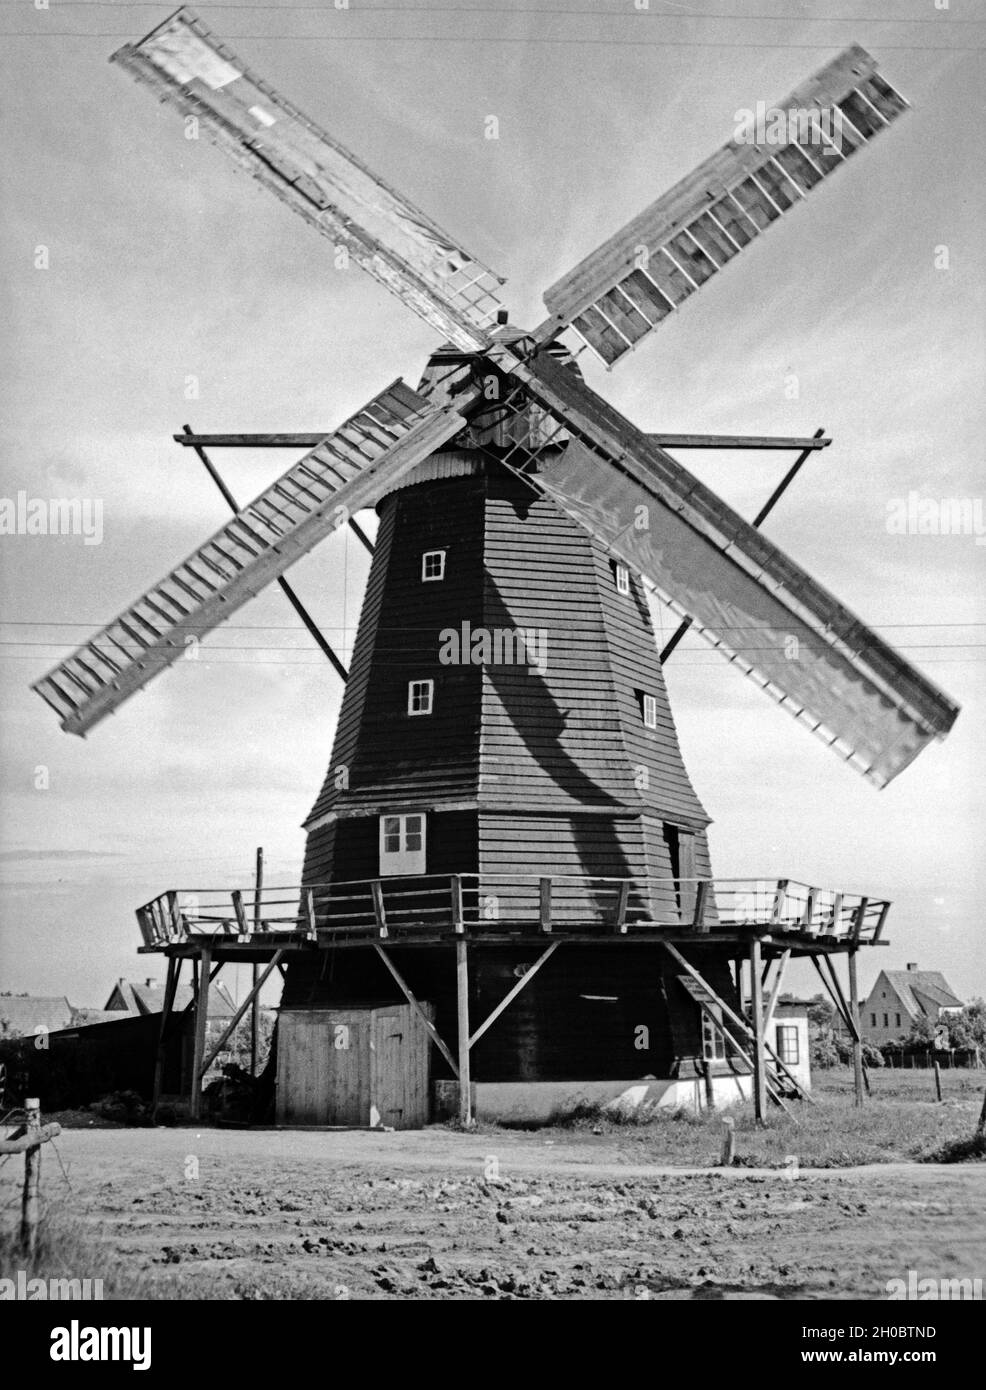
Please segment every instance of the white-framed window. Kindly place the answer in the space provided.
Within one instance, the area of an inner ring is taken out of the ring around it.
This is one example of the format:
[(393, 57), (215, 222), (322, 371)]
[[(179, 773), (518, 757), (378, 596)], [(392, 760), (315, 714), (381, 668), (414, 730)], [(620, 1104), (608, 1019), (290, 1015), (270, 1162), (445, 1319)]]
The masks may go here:
[(422, 553), (422, 565), (421, 578), (423, 582), (442, 581), (445, 576), (445, 570), (446, 550), (435, 550)]
[(776, 1047), (779, 1060), (789, 1066), (799, 1065), (799, 1050), (798, 1029), (796, 1025), (779, 1024), (776, 1028)]
[(630, 595), (630, 576), (628, 567), (621, 563), (617, 562), (615, 568), (616, 586), (618, 594), (625, 595)]
[(431, 715), (433, 708), (434, 680), (418, 680), (409, 682), (407, 711), (409, 715)]
[(657, 702), (655, 696), (644, 693), (642, 697), (642, 708), (643, 720), (645, 727), (652, 729), (657, 729)]
[(426, 864), (426, 816), (422, 813), (384, 815), (380, 817), (379, 860), (381, 877), (405, 874), (424, 874)]

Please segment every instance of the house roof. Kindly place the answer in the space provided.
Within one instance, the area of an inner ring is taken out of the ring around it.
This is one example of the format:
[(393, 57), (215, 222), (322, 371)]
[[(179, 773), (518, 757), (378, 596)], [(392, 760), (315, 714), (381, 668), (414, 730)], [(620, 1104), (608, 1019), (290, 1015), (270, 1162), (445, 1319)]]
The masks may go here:
[(912, 1016), (927, 1015), (934, 1012), (926, 1006), (925, 1000), (938, 1007), (953, 1008), (963, 1008), (963, 1001), (956, 996), (940, 971), (903, 971), (883, 971), (884, 976), (893, 987)]
[[(144, 1015), (162, 1012), (166, 989), (157, 983), (131, 982), (121, 979), (116, 983), (107, 1003), (109, 1008), (115, 995), (119, 995), (127, 1012), (136, 1015)], [(224, 984), (220, 982), (210, 985), (208, 1017), (215, 1019), (231, 1018), (236, 1011), (236, 1006)], [(175, 1011), (182, 1011), (194, 1000), (191, 986), (186, 983), (178, 985), (173, 1007)], [(119, 1009), (110, 1011), (118, 1014)]]
[(72, 1008), (65, 996), (0, 996), (0, 1021), (6, 1021), (9, 1026), (10, 1035), (15, 1037), (30, 1035), (40, 1026), (51, 1032), (68, 1026), (72, 1020)]

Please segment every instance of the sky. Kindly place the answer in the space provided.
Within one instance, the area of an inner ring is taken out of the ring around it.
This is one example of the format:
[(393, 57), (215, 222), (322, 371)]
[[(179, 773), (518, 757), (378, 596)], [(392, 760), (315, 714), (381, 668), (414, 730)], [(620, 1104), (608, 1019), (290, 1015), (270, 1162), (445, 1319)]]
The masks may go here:
[[(888, 948), (862, 955), (861, 984), (908, 961), (943, 970), (961, 997), (986, 994), (986, 952), (978, 884), (985, 800), (986, 548), (974, 535), (893, 534), (887, 518), (908, 495), (975, 503), (983, 531), (984, 315), (982, 124), (986, 6), (966, 0), (852, 0), (579, 3), (295, 5), (221, 2), (197, 10), (247, 63), (509, 280), (503, 291), (513, 323), (540, 323), (542, 290), (732, 135), (738, 109), (776, 101), (852, 40), (864, 44), (913, 108), (609, 373), (582, 358), (589, 382), (645, 430), (831, 436), (768, 521), (767, 534), (964, 707), (954, 730), (881, 792), (852, 772), (696, 637), (685, 640), (666, 671), (686, 763), (710, 816), (714, 872), (723, 877), (784, 877), (893, 899)], [(166, 889), (248, 886), (257, 845), (265, 848), (268, 883), (298, 881), (306, 816), (327, 766), (342, 687), (276, 588), (265, 593), (83, 740), (67, 735), (29, 685), (220, 526), (225, 506), (194, 456), (171, 440), (186, 422), (199, 431), (328, 431), (399, 374), (413, 384), (438, 337), (359, 270), (335, 270), (329, 245), (106, 61), (169, 14), (169, 5), (53, 0), (46, 9), (0, 0), (3, 197), (0, 497), (87, 498), (102, 505), (102, 537), (0, 535), (0, 989), (67, 995), (74, 1005), (102, 1006), (116, 977), (164, 976), (160, 959), (139, 956), (134, 908)], [(369, 557), (349, 533), (330, 538), (291, 570), (290, 580), (344, 656), (353, 639)], [(753, 515), (789, 462), (784, 454), (689, 454), (685, 463), (747, 517)], [(246, 501), (287, 467), (293, 455), (224, 452), (219, 461), (233, 491)], [(808, 993), (820, 987), (806, 969), (788, 978)]]

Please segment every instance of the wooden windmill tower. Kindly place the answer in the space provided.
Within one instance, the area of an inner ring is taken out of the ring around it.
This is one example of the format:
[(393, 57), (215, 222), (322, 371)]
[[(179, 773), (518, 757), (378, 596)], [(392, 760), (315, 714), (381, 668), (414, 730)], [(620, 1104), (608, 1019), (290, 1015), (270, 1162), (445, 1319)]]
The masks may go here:
[[(313, 1011), (406, 999), (436, 1046), (435, 1073), (478, 1085), (493, 1110), (509, 1089), (534, 1085), (550, 1100), (571, 1083), (623, 1083), (645, 1075), (713, 1097), (752, 1072), (759, 1112), (786, 1075), (767, 1033), (784, 966), (792, 954), (809, 956), (855, 1029), (855, 951), (881, 934), (887, 903), (793, 883), (714, 881), (706, 841), (707, 816), (684, 768), (665, 685), (646, 598), (649, 587), (855, 768), (883, 786), (954, 722), (957, 707), (755, 528), (704, 487), (667, 450), (701, 440), (644, 435), (584, 384), (567, 342), (577, 337), (610, 367), (897, 117), (907, 106), (860, 47), (848, 48), (780, 105), (797, 118), (779, 144), (730, 142), (546, 292), (547, 320), (531, 333), (510, 327), (497, 299), (498, 279), (245, 66), (185, 9), (114, 59), (200, 126), (243, 167), (437, 329), (443, 340), (414, 389), (398, 381), (325, 439), (142, 598), (35, 685), (69, 731), (83, 734), (182, 653), (185, 636), (207, 633), (360, 509), (376, 504), (381, 521), (330, 766), (310, 817), (303, 883), (295, 889), (205, 903), (173, 890), (139, 911), (146, 948), (168, 953), (173, 987), (181, 959), (197, 959), (200, 985), (225, 960), (271, 960), (286, 968), (285, 1009)], [(850, 1004), (831, 966), (837, 952), (850, 957)], [(750, 960), (750, 1014), (740, 999), (738, 962)], [(809, 450), (829, 441), (731, 441)], [(194, 1095), (207, 1065), (202, 1032), (196, 1056)], [(460, 1114), (471, 1114), (471, 1087), (459, 1085)]]

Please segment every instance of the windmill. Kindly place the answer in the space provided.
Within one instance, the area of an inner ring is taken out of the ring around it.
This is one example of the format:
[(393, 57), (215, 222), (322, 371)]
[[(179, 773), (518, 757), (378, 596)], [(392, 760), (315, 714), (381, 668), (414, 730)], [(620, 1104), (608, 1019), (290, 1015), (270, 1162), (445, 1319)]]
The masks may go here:
[[(887, 903), (790, 882), (731, 884), (711, 878), (704, 813), (682, 759), (661, 670), (646, 595), (650, 589), (861, 774), (883, 787), (954, 723), (956, 706), (756, 528), (733, 511), (668, 452), (676, 437), (643, 434), (583, 381), (571, 344), (578, 342), (611, 367), (904, 112), (906, 103), (862, 48), (851, 46), (779, 104), (799, 116), (771, 144), (733, 139), (546, 291), (547, 319), (530, 332), (510, 325), (497, 293), (503, 281), (248, 68), (185, 8), (113, 60), (200, 127), (230, 157), (439, 332), (443, 339), (415, 388), (397, 380), (326, 437), (143, 596), (34, 685), (70, 733), (84, 734), (219, 624), (364, 507), (376, 504), (381, 520), (329, 771), (309, 819), (304, 881), (286, 917), (258, 898), (252, 925), (237, 889), (221, 912), (172, 890), (139, 912), (146, 947), (169, 953), (171, 998), (179, 960), (195, 956), (200, 984), (223, 959), (265, 959), (286, 965), (285, 1008), (402, 996), (424, 1024), (468, 1117), (472, 1082), (491, 1086), (657, 1076), (672, 1083), (699, 1078), (711, 1103), (717, 1075), (752, 1071), (758, 1110), (791, 1074), (766, 1037), (784, 966), (792, 954), (810, 956), (855, 1034), (855, 950), (880, 939)], [(849, 954), (851, 1001), (847, 1004), (831, 962), (838, 951)], [(750, 1019), (740, 999), (738, 961), (750, 959)], [(765, 1001), (761, 962), (778, 967)], [(197, 1046), (194, 1095), (208, 1062)], [(821, 439), (772, 442), (820, 448)]]

